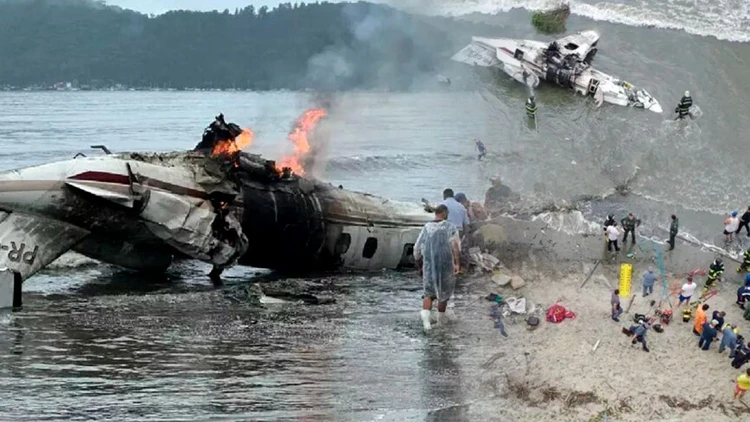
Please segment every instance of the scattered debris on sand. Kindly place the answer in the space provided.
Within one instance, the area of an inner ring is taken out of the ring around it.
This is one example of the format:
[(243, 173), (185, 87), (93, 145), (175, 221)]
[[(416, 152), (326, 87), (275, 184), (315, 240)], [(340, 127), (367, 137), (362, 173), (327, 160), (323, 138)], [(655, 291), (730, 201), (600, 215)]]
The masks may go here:
[[(653, 296), (641, 297), (640, 276), (656, 259), (645, 252), (629, 258), (626, 249), (612, 261), (600, 236), (570, 235), (550, 229), (542, 222), (499, 218), (482, 228), (484, 250), (476, 261), (483, 264), (485, 253), (495, 257), (465, 280), (465, 300), (456, 302), (456, 313), (467, 315), (450, 330), (468, 332), (479, 323), (478, 315), (486, 316), (488, 307), (502, 317), (504, 335), (487, 323), (476, 358), (465, 358), (476, 363), (482, 372), (479, 382), (486, 398), (467, 406), (464, 413), (470, 416), (482, 409), (496, 409), (495, 420), (526, 420), (641, 421), (645, 420), (730, 421), (748, 417), (750, 410), (741, 401), (732, 400), (733, 382), (740, 371), (731, 367), (726, 355), (716, 354), (717, 344), (708, 353), (699, 349), (697, 338), (692, 332), (692, 320), (687, 325), (676, 319), (661, 324), (661, 333), (651, 329), (647, 335), (650, 353), (645, 353), (619, 332), (631, 325), (635, 315), (653, 316), (662, 322), (662, 307), (679, 314), (672, 296), (675, 286), (689, 274), (706, 274), (697, 270), (713, 261), (713, 254), (684, 244), (662, 257), (669, 282), (656, 286)], [(726, 322), (740, 324), (741, 332), (750, 329), (734, 302), (736, 286), (742, 276), (728, 270), (719, 294), (708, 299), (709, 309), (726, 311)], [(619, 280), (620, 263), (632, 264), (633, 272), (629, 311), (621, 316), (621, 324), (610, 319), (610, 297)], [(558, 325), (543, 320), (532, 330), (527, 322), (532, 313), (546, 312), (556, 303), (574, 312), (575, 319), (566, 318)], [(525, 281), (523, 298), (514, 294), (512, 279), (517, 276)], [(676, 382), (675, 374), (683, 373), (685, 368), (691, 368), (690, 382)], [(525, 304), (525, 313), (516, 311), (521, 298)]]

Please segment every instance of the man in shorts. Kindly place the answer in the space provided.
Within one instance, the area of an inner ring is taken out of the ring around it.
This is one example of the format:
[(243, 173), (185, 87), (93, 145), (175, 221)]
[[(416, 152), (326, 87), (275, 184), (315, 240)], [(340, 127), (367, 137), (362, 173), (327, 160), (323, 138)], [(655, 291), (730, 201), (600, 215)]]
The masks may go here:
[(734, 395), (734, 399), (742, 399), (749, 388), (750, 390), (750, 369), (747, 369), (745, 374), (740, 375), (737, 379), (735, 389)]
[(687, 281), (682, 287), (680, 293), (678, 307), (684, 302), (689, 306), (691, 297), (693, 294), (697, 286), (693, 281), (692, 276), (688, 276)]

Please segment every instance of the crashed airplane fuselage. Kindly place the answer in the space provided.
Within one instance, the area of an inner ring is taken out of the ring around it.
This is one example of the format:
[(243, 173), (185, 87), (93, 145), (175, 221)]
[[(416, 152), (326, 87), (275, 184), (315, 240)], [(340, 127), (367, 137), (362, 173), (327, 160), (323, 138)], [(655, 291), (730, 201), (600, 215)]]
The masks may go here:
[(612, 104), (642, 108), (658, 113), (663, 111), (657, 100), (643, 89), (639, 89), (629, 83), (594, 69), (591, 64), (596, 54), (599, 34), (594, 31), (589, 30), (567, 36), (548, 43), (531, 40), (473, 37), (471, 43), (453, 56), (452, 60), (474, 66), (490, 67), (500, 69), (516, 80), (533, 88), (537, 87), (542, 80), (570, 89), (576, 92), (594, 97), (598, 103), (607, 102)]
[(412, 250), (421, 226), (432, 218), (420, 205), (391, 201), (365, 194), (348, 191), (314, 180), (279, 173), (272, 162), (255, 155), (240, 153), (228, 160), (196, 152), (162, 154), (123, 154), (79, 158), (0, 173), (0, 265), (18, 271), (26, 279), (67, 251), (72, 250), (101, 261), (136, 270), (164, 271), (176, 255), (198, 259), (220, 269), (236, 264), (291, 272), (342, 267), (367, 270), (413, 265)]

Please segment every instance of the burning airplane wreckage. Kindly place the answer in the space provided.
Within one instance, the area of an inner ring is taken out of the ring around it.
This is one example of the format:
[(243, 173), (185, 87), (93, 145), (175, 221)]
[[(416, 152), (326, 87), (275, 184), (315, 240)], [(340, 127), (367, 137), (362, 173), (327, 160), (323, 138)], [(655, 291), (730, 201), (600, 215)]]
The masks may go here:
[(291, 272), (344, 268), (360, 270), (413, 266), (413, 246), (421, 228), (431, 218), (422, 205), (391, 201), (367, 194), (352, 192), (302, 175), (301, 160), (309, 147), (307, 136), (326, 112), (310, 109), (297, 123), (289, 137), (295, 144), (295, 155), (278, 163), (241, 151), (253, 141), (253, 132), (225, 123), (221, 115), (205, 131), (201, 142), (194, 151), (150, 154), (128, 153), (79, 158), (0, 173), (0, 264), (28, 278), (66, 252), (72, 250), (97, 260), (138, 271), (165, 271), (176, 257), (193, 258), (212, 264), (211, 278), (217, 281), (223, 269), (235, 264)]

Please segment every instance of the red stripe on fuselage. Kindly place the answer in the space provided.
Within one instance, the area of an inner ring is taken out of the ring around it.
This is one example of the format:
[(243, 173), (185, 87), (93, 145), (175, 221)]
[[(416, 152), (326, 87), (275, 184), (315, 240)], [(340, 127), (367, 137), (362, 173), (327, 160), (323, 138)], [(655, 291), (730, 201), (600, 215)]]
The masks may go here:
[[(209, 196), (206, 192), (169, 183), (143, 176), (138, 176), (143, 185), (158, 188), (173, 193), (186, 196), (190, 196), (207, 200)], [(123, 175), (105, 172), (92, 171), (88, 171), (73, 176), (68, 179), (90, 181), (129, 185), (130, 181), (128, 175)]]
[(70, 179), (77, 180), (84, 180), (100, 182), (107, 183), (112, 183), (129, 185), (130, 183), (129, 179), (127, 175), (122, 175), (104, 172), (90, 171), (86, 171), (88, 172), (81, 173), (68, 178)]

